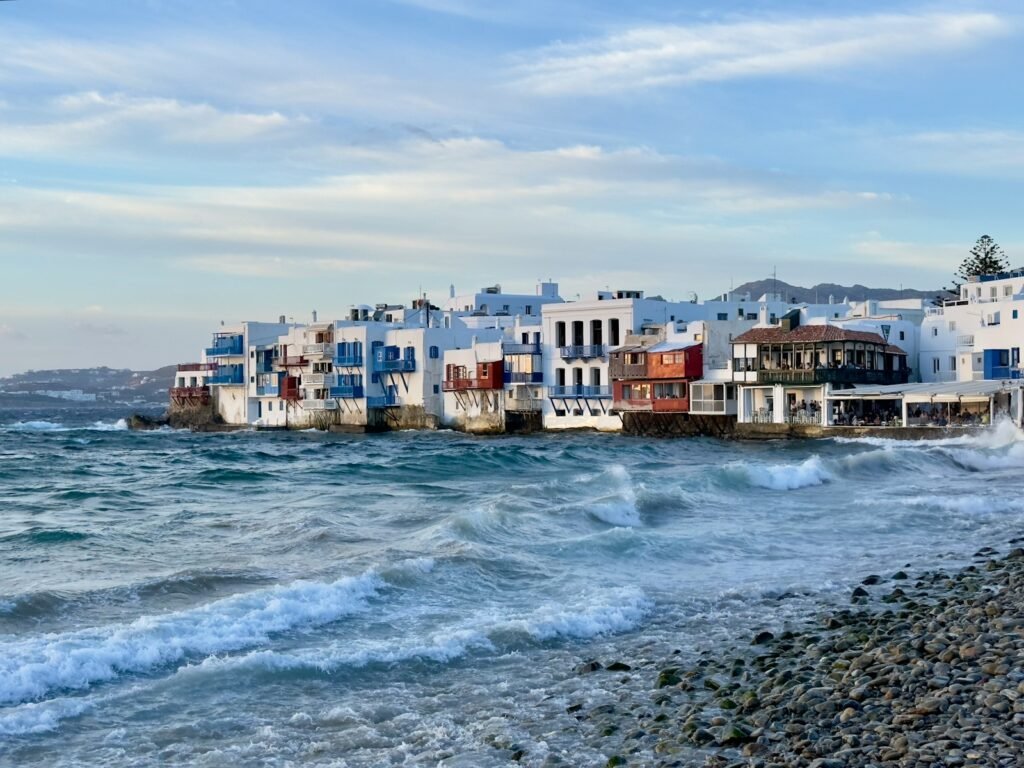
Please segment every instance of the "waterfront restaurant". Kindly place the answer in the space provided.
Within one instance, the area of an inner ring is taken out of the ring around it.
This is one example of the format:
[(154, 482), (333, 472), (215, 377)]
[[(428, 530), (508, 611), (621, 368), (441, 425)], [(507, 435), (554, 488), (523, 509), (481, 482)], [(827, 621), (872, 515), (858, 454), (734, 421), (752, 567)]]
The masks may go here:
[(739, 423), (788, 423), (828, 425), (831, 417), (825, 405), (826, 393), (859, 385), (885, 385), (904, 384), (910, 379), (906, 353), (875, 333), (851, 330), (827, 324), (799, 325), (799, 313), (790, 313), (776, 326), (754, 328), (733, 339), (733, 380), (739, 387), (737, 415)]
[[(832, 424), (859, 426), (923, 426), (954, 427), (987, 426), (1003, 418), (1011, 418), (1019, 427), (1024, 421), (1024, 384), (1019, 380), (988, 380), (879, 386), (865, 385), (827, 393), (826, 406)], [(881, 414), (891, 414), (887, 420)]]

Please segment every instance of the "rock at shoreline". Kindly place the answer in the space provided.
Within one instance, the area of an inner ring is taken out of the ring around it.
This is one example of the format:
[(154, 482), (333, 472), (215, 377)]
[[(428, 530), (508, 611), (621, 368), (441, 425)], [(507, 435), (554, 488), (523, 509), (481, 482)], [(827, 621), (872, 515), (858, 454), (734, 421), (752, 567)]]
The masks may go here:
[[(967, 766), (1024, 767), (1024, 551), (1016, 548), (1003, 560), (992, 559), (996, 552), (986, 547), (978, 554), (989, 559), (984, 568), (971, 566), (955, 574), (926, 573), (912, 586), (902, 571), (892, 576), (905, 585), (872, 603), (867, 590), (857, 586), (852, 596), (856, 606), (830, 615), (824, 623), (810, 622), (802, 631), (787, 631), (778, 638), (765, 631), (755, 635), (753, 644), (728, 649), (716, 659), (707, 652), (690, 668), (678, 663), (667, 667), (647, 666), (654, 705), (627, 716), (636, 736), (618, 737), (605, 755), (629, 756), (629, 764), (664, 766), (704, 765), (725, 768), (825, 768)], [(871, 576), (863, 584), (880, 584), (881, 577)], [(612, 724), (603, 732), (614, 735), (621, 730)]]
[(142, 431), (158, 429), (169, 425), (166, 417), (153, 417), (140, 414), (133, 414), (126, 419), (128, 429)]

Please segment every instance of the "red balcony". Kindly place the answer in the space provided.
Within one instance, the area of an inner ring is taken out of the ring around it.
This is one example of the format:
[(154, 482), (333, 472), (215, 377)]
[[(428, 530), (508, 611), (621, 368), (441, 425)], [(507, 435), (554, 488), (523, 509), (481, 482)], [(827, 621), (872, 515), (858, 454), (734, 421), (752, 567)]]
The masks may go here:
[(207, 363), (187, 363), (177, 365), (177, 372), (212, 372), (217, 370), (219, 364), (215, 362), (209, 362)]
[(496, 384), (492, 379), (464, 378), (458, 378), (443, 381), (443, 391), (450, 391), (487, 390), (503, 389), (503, 384)]
[(280, 388), (280, 396), (283, 400), (290, 401), (298, 401), (301, 399), (299, 390), (300, 380), (298, 376), (284, 376), (281, 381)]
[(188, 405), (207, 405), (210, 401), (210, 390), (208, 386), (195, 386), (191, 387), (172, 387), (169, 391), (171, 402), (179, 406)]

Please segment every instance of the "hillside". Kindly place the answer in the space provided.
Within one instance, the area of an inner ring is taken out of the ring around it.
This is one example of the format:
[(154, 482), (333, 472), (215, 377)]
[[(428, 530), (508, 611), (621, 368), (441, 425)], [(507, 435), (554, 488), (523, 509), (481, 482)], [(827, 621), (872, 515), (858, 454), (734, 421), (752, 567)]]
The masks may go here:
[(25, 372), (0, 379), (0, 407), (39, 407), (49, 404), (85, 407), (118, 404), (131, 405), (165, 403), (177, 367), (172, 365), (149, 371), (133, 371), (129, 369), (95, 368), (42, 370)]
[(797, 303), (827, 303), (831, 294), (837, 303), (848, 297), (851, 301), (874, 300), (884, 300), (921, 298), (929, 300), (942, 293), (941, 289), (925, 290), (881, 288), (871, 288), (861, 285), (846, 286), (830, 283), (822, 283), (809, 288), (794, 286), (781, 280), (774, 280), (770, 278), (746, 283), (734, 289), (735, 293), (749, 293), (755, 299), (766, 293), (780, 293), (784, 299)]

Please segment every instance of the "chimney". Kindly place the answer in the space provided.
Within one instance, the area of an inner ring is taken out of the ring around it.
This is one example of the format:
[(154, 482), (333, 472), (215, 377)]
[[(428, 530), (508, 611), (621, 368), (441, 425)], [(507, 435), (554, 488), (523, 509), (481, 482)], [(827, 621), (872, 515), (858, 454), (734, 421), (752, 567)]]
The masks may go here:
[(312, 322), (315, 323), (317, 322), (317, 311), (313, 309), (312, 314)]
[(285, 324), (286, 320), (286, 316), (284, 315), (280, 315), (279, 318), (279, 324)]
[(768, 304), (764, 302), (759, 305), (758, 321), (759, 325), (766, 326), (768, 325), (769, 315)]

